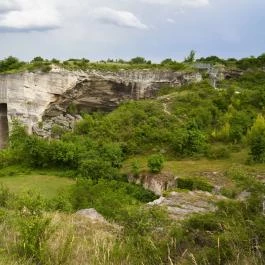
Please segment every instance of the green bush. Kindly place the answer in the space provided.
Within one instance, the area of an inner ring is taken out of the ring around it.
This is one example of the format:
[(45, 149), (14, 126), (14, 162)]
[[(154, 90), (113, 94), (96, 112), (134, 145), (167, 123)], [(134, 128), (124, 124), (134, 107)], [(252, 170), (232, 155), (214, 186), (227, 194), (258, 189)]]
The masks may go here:
[(256, 120), (254, 124), (248, 134), (248, 141), (250, 148), (250, 154), (252, 159), (256, 162), (265, 162), (265, 121), (263, 116), (259, 115)]
[(191, 156), (192, 155), (199, 154), (203, 154), (207, 148), (207, 146), (206, 137), (204, 133), (192, 125), (190, 125), (186, 128), (178, 128), (171, 137), (171, 142), (175, 152), (181, 155)]
[(129, 256), (130, 262), (133, 264), (148, 264), (152, 265), (163, 264), (162, 261), (167, 259), (167, 250), (170, 227), (170, 222), (167, 217), (167, 213), (162, 209), (158, 207), (144, 208), (146, 207), (140, 207), (138, 208), (131, 208), (123, 217), (121, 223), (124, 228), (123, 233), (122, 241), (124, 242), (122, 253), (125, 256)]
[(177, 181), (177, 188), (181, 189), (194, 190), (200, 190), (210, 192), (212, 191), (214, 187), (212, 185), (205, 181), (197, 178), (178, 178)]
[(17, 70), (23, 67), (25, 64), (24, 62), (20, 62), (17, 58), (10, 56), (9, 57), (3, 60), (0, 60), (0, 73), (9, 72), (7, 71)]
[(65, 191), (61, 191), (57, 196), (48, 202), (48, 207), (51, 209), (55, 211), (66, 212), (72, 212), (73, 208), (73, 206), (71, 202), (70, 193)]
[(20, 256), (25, 257), (32, 259), (37, 264), (41, 264), (45, 263), (45, 245), (52, 234), (51, 223), (51, 219), (45, 216), (44, 211), (46, 207), (46, 203), (39, 195), (32, 192), (29, 192), (18, 198), (18, 199), (15, 203), (15, 208), (18, 212), (17, 225), (18, 238), (16, 243), (18, 252)]
[(131, 163), (131, 170), (134, 176), (138, 176), (140, 173), (140, 166), (139, 161), (135, 160)]
[(129, 208), (134, 207), (140, 206), (142, 202), (145, 203), (152, 201), (158, 197), (151, 192), (146, 190), (140, 186), (135, 185), (124, 182), (113, 180), (99, 179), (96, 183), (90, 179), (79, 179), (72, 192), (71, 197), (72, 202), (74, 209), (94, 208), (100, 212), (100, 213), (109, 218), (118, 221), (122, 220), (126, 214)]
[(13, 197), (14, 196), (10, 193), (9, 189), (2, 184), (0, 186), (0, 207), (4, 207), (4, 208), (8, 206), (8, 203)]
[(224, 146), (210, 146), (206, 152), (206, 156), (211, 159), (226, 159), (230, 157), (230, 151), (228, 147)]
[(83, 160), (78, 170), (80, 176), (83, 178), (91, 179), (95, 181), (102, 178), (103, 179), (109, 179), (109, 180), (113, 179), (118, 178), (119, 174), (117, 170), (118, 169), (113, 168), (110, 162), (103, 160), (98, 160), (92, 159), (88, 160)]
[(161, 171), (163, 167), (164, 162), (164, 158), (163, 156), (159, 154), (157, 154), (150, 156), (148, 159), (148, 166), (151, 172), (153, 173), (157, 173), (161, 172)]
[(0, 169), (4, 168), (10, 165), (14, 162), (15, 162), (13, 156), (13, 152), (9, 149), (4, 149), (6, 150), (1, 150), (0, 153)]
[(58, 125), (54, 125), (51, 130), (51, 136), (54, 138), (61, 138), (61, 137), (66, 131), (64, 128)]
[[(209, 213), (201, 215), (196, 215), (185, 221), (184, 221), (182, 237), (180, 241), (178, 239), (178, 247), (172, 246), (171, 249), (171, 257), (179, 257), (188, 246), (189, 250), (193, 255), (193, 262), (195, 259), (198, 264), (234, 264), (238, 263), (242, 264), (247, 260), (256, 260), (256, 264), (264, 264), (264, 249), (261, 250), (262, 243), (259, 246), (259, 251), (253, 251), (253, 249), (255, 240), (262, 241), (265, 235), (265, 231), (262, 227), (260, 230), (254, 232), (253, 227), (259, 227), (261, 223), (262, 213), (261, 209), (253, 211), (252, 206), (255, 208), (257, 205), (261, 205), (261, 200), (255, 200), (252, 196), (246, 202), (242, 202), (226, 200), (218, 203), (218, 210), (214, 213)], [(184, 264), (188, 264), (192, 263), (192, 259), (187, 258)]]

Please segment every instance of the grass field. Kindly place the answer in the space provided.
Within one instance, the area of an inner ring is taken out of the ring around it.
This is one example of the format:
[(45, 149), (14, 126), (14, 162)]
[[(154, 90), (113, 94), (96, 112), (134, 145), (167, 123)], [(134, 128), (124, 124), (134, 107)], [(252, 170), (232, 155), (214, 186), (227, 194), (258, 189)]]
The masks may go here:
[[(261, 164), (247, 165), (246, 163), (248, 155), (248, 151), (243, 149), (238, 152), (232, 153), (230, 158), (217, 160), (213, 160), (205, 158), (183, 159), (176, 160), (170, 159), (164, 163), (164, 167), (162, 172), (167, 173), (171, 173), (179, 177), (200, 177), (207, 178), (209, 182), (215, 185), (226, 186), (230, 186), (230, 179), (226, 179), (225, 172), (234, 167), (239, 167), (246, 171), (255, 175), (265, 175), (265, 165)], [(137, 161), (140, 167), (140, 171), (148, 171), (147, 163), (148, 155), (146, 156), (140, 156), (136, 157), (126, 160), (124, 164), (122, 169), (123, 173), (127, 174), (131, 173), (133, 161)]]
[(8, 170), (6, 169), (3, 171), (0, 170), (0, 185), (2, 184), (10, 189), (13, 193), (19, 193), (24, 192), (29, 190), (33, 190), (39, 193), (43, 196), (49, 199), (55, 197), (60, 190), (64, 190), (70, 188), (75, 182), (74, 180), (69, 178), (56, 176), (56, 172), (49, 172), (33, 171), (25, 170), (17, 168), (9, 168)]
[[(247, 156), (247, 150), (241, 150), (238, 152), (232, 153), (230, 159), (212, 160), (204, 158), (192, 159), (182, 159), (176, 160), (170, 159), (165, 162), (163, 170), (164, 174), (168, 172), (180, 177), (201, 177), (208, 180), (211, 184), (219, 186), (224, 186), (228, 187), (232, 184), (231, 180), (226, 177), (224, 173), (232, 167), (240, 167), (247, 172), (253, 173), (253, 175), (265, 176), (265, 164), (246, 165)], [(33, 190), (38, 192), (46, 198), (52, 198), (56, 196), (60, 190), (64, 190), (70, 188), (75, 182), (75, 180), (70, 178), (64, 177), (64, 173), (57, 170), (31, 170), (27, 168), (14, 167), (11, 167), (0, 170), (0, 185), (2, 184), (7, 187), (13, 192), (18, 193), (30, 190)], [(147, 163), (148, 155), (146, 156), (140, 156), (134, 157), (125, 161), (121, 172), (127, 174), (131, 173), (133, 161), (137, 161), (140, 167), (140, 171), (148, 171)]]

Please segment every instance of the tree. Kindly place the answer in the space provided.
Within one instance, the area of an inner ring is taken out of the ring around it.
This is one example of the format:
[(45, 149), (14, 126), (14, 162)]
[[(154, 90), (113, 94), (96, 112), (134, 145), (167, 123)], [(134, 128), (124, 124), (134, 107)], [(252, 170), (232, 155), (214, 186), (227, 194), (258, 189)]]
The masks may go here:
[(168, 59), (164, 59), (161, 63), (161, 65), (164, 65), (173, 64), (176, 62), (174, 61), (170, 58), (166, 58)]
[(265, 162), (265, 121), (264, 117), (260, 114), (255, 121), (253, 125), (248, 134), (248, 141), (250, 148), (250, 154), (253, 161), (258, 162)]
[(191, 63), (195, 61), (196, 51), (195, 50), (191, 50), (189, 54), (185, 59), (185, 62), (187, 62)]
[(118, 174), (118, 170), (112, 167), (110, 162), (101, 160), (93, 159), (88, 159), (84, 161), (80, 164), (79, 171), (80, 176), (84, 178), (91, 179), (94, 181), (98, 181), (100, 179), (109, 179), (109, 180), (117, 178)]
[(143, 57), (134, 57), (136, 58), (132, 58), (130, 61), (131, 64), (143, 64), (147, 63), (146, 59)]
[(3, 59), (5, 60), (0, 60), (0, 72), (3, 72), (15, 69), (18, 69), (24, 65), (26, 64), (23, 62), (21, 62), (16, 58), (12, 56), (8, 56), (10, 57)]
[(34, 60), (30, 61), (33, 63), (37, 63), (44, 62), (44, 59), (42, 57), (38, 56), (32, 59)]
[(58, 59), (54, 58), (50, 61), (55, 64), (59, 64), (60, 62)]
[(158, 173), (162, 170), (164, 162), (164, 160), (163, 156), (159, 154), (155, 154), (155, 155), (150, 156), (148, 160), (148, 166), (151, 172), (154, 173)]

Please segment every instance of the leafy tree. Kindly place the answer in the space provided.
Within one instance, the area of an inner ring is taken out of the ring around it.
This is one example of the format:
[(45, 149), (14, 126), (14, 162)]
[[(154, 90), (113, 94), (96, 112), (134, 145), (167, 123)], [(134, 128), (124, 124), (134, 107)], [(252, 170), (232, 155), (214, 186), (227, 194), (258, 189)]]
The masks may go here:
[(257, 118), (253, 125), (248, 134), (248, 141), (250, 148), (250, 154), (252, 159), (256, 162), (265, 162), (265, 121), (264, 117), (260, 114)]
[(103, 145), (99, 147), (99, 150), (100, 156), (103, 160), (112, 162), (111, 163), (112, 167), (117, 168), (121, 168), (123, 159), (123, 153), (119, 144), (113, 143), (104, 143)]
[(33, 63), (37, 63), (44, 62), (44, 59), (42, 57), (38, 56), (32, 59), (34, 60), (30, 61)]
[(205, 58), (203, 57), (195, 61), (205, 63), (210, 63), (214, 64), (219, 63), (223, 64), (224, 62), (224, 60), (219, 58), (220, 57), (214, 56), (210, 56)]
[(191, 50), (189, 54), (185, 59), (184, 61), (187, 62), (191, 63), (195, 61), (196, 51), (195, 50)]
[(174, 64), (175, 62), (170, 58), (168, 58), (164, 60), (161, 62), (161, 65)]
[(192, 126), (187, 129), (188, 137), (186, 138), (187, 140), (185, 144), (185, 148), (186, 154), (192, 155), (198, 153), (203, 153), (206, 149), (206, 138), (204, 134), (200, 130), (195, 127)]
[(60, 62), (58, 59), (54, 58), (50, 61), (55, 64), (59, 64)]
[(12, 56), (9, 56), (9, 57), (5, 59), (0, 61), (0, 72), (4, 72), (16, 69), (18, 69), (24, 65), (26, 64), (23, 62), (21, 62), (16, 58)]
[(155, 155), (150, 156), (148, 160), (148, 166), (151, 172), (154, 173), (158, 173), (162, 170), (164, 162), (164, 160), (163, 156), (159, 154), (155, 154)]
[(89, 159), (82, 162), (79, 168), (79, 174), (84, 178), (91, 179), (95, 181), (99, 180), (100, 179), (109, 179), (109, 180), (117, 178), (118, 174), (118, 173), (117, 169), (113, 168), (111, 165), (111, 163), (106, 161), (93, 159)]
[(178, 128), (174, 133), (171, 140), (172, 141), (172, 145), (176, 153), (180, 154), (181, 155), (192, 155), (197, 154), (204, 153), (206, 149), (206, 138), (205, 134), (201, 131), (200, 131), (196, 125), (197, 124), (191, 124), (186, 128)]
[(147, 63), (146, 59), (143, 57), (134, 57), (136, 58), (132, 58), (130, 61), (131, 64), (143, 64)]

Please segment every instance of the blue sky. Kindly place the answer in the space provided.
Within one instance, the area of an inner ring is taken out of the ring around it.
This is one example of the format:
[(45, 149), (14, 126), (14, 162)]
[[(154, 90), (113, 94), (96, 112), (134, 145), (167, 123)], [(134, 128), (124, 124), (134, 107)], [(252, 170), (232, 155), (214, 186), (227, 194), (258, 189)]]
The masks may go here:
[(170, 57), (174, 59), (181, 60), (188, 54), (191, 49), (197, 50), (197, 57), (215, 55), (222, 57), (246, 57), (252, 55), (257, 56), (265, 51), (265, 0), (259, 0), (70, 0), (0, 0), (0, 39), (1, 43), (0, 58), (13, 55), (27, 61), (38, 55), (47, 58), (56, 58), (63, 59), (84, 57), (94, 60), (113, 58), (120, 58), (127, 59), (137, 56), (143, 56), (154, 61), (158, 61)]

